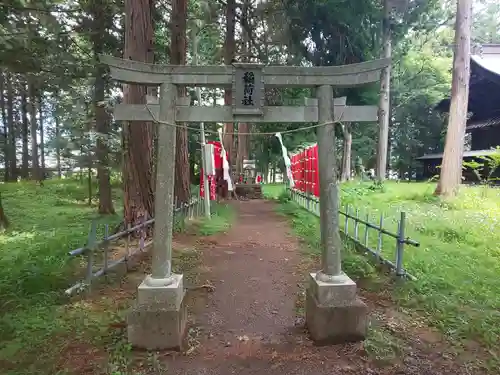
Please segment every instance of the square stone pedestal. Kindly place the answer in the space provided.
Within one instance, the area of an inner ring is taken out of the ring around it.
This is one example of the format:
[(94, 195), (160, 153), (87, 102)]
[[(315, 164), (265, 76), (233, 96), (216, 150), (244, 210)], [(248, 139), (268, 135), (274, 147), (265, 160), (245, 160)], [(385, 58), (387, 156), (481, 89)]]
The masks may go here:
[(127, 321), (128, 341), (134, 347), (151, 350), (173, 349), (178, 350), (181, 348), (184, 338), (186, 330), (187, 316), (187, 312), (184, 300), (185, 293), (183, 283), (183, 275), (172, 275), (174, 281), (170, 284), (166, 286), (152, 286), (148, 284), (147, 280), (143, 281), (138, 288), (138, 298), (137, 302), (128, 313)]
[(356, 296), (356, 284), (345, 274), (335, 283), (328, 283), (316, 280), (316, 273), (311, 273), (308, 287), (306, 295), (306, 324), (311, 337), (315, 343), (319, 345), (338, 344), (349, 342), (363, 341), (367, 335), (368, 313), (367, 305)]

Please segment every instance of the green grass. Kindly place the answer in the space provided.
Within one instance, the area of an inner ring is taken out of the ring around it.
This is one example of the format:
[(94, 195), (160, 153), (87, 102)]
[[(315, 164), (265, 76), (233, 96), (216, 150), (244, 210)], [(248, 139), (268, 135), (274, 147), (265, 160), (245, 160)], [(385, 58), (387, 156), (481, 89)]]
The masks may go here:
[(231, 207), (225, 204), (216, 204), (212, 203), (211, 208), (211, 220), (203, 220), (200, 224), (198, 228), (199, 233), (204, 236), (208, 236), (220, 232), (224, 232), (230, 227), (232, 222), (234, 221), (235, 213)]
[(8, 231), (0, 234), (0, 268), (6, 272), (0, 273), (0, 294), (2, 298), (0, 310), (9, 310), (20, 304), (38, 302), (52, 302), (58, 297), (60, 289), (67, 286), (75, 263), (66, 253), (85, 244), (91, 220), (97, 218), (101, 236), (105, 223), (115, 225), (121, 220), (119, 215), (98, 217), (95, 206), (89, 207), (87, 201), (87, 186), (76, 181), (48, 181), (41, 187), (31, 182), (1, 185), (4, 210), (11, 224)]
[[(386, 220), (384, 225), (395, 231), (400, 211), (405, 211), (407, 216), (407, 235), (421, 244), (419, 248), (405, 247), (404, 266), (418, 279), (414, 282), (407, 282), (395, 292), (394, 298), (400, 306), (425, 317), (430, 324), (438, 328), (450, 338), (465, 345), (468, 340), (478, 342), (489, 351), (492, 359), (499, 359), (498, 344), (500, 340), (500, 284), (498, 280), (500, 272), (500, 189), (477, 187), (463, 187), (457, 199), (444, 201), (433, 196), (435, 185), (427, 183), (387, 183), (381, 188), (374, 188), (368, 183), (352, 183), (341, 185), (341, 203), (360, 208), (364, 215), (367, 211), (374, 219), (384, 212)], [(318, 237), (313, 239), (313, 226), (317, 226), (317, 217), (305, 217), (301, 209), (292, 219), (296, 232), (318, 249)], [(284, 186), (266, 186), (267, 197), (279, 197)], [(394, 239), (383, 243), (390, 256), (394, 250)], [(348, 268), (352, 266), (347, 255), (344, 265), (347, 273), (353, 273)], [(283, 207), (293, 212), (298, 210), (289, 207), (291, 203), (284, 203)]]
[[(101, 236), (106, 222), (112, 227), (121, 221), (120, 211), (117, 215), (102, 217), (96, 215), (96, 202), (89, 208), (87, 201), (87, 184), (66, 180), (45, 181), (43, 188), (30, 182), (0, 185), (5, 212), (11, 224), (8, 230), (0, 234), (0, 296), (0, 367), (7, 366), (7, 374), (13, 374), (57, 373), (58, 361), (66, 350), (76, 350), (67, 346), (74, 342), (87, 343), (89, 351), (97, 343), (112, 354), (110, 362), (117, 361), (121, 351), (129, 349), (123, 342), (124, 332), (110, 332), (110, 325), (123, 321), (125, 309), (129, 307), (139, 280), (132, 280), (132, 296), (123, 299), (119, 298), (122, 291), (115, 277), (110, 276), (107, 284), (103, 277), (96, 284), (96, 293), (100, 293), (99, 288), (104, 291), (97, 304), (81, 297), (69, 299), (64, 296), (64, 290), (73, 284), (82, 267), (81, 257), (70, 258), (67, 251), (83, 246), (86, 242), (91, 220), (98, 219)], [(202, 219), (196, 220), (197, 234), (211, 234), (229, 228), (234, 214), (230, 207), (215, 205), (213, 218), (209, 221)], [(177, 271), (187, 271), (196, 266), (197, 252), (192, 249), (185, 249), (174, 253), (173, 268)], [(120, 201), (120, 191), (113, 191), (115, 202)], [(114, 295), (106, 295), (106, 288), (115, 288)], [(121, 204), (116, 203), (115, 208), (120, 208)], [(114, 373), (109, 368), (106, 373)]]

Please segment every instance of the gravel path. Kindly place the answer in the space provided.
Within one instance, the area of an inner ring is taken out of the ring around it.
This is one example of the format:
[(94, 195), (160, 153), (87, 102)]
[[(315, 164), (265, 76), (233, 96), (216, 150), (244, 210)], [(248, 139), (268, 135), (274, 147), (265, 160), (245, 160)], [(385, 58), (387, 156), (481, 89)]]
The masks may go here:
[(306, 374), (312, 371), (316, 374), (348, 374), (350, 370), (359, 373), (359, 366), (353, 366), (352, 360), (344, 359), (338, 348), (317, 348), (308, 340), (295, 307), (299, 290), (298, 282), (304, 277), (298, 269), (300, 262), (300, 246), (296, 238), (290, 235), (286, 220), (275, 213), (275, 206), (271, 202), (252, 200), (234, 203), (239, 214), (237, 220), (227, 234), (216, 239), (208, 248), (204, 249), (203, 262), (209, 280), (215, 287), (215, 291), (209, 294), (206, 304), (198, 315), (199, 347), (190, 356), (177, 356), (169, 360), (168, 368), (178, 374), (268, 374)]
[(203, 257), (204, 276), (216, 289), (205, 298), (197, 298), (195, 312), (196, 320), (191, 332), (195, 332), (195, 340), (199, 343), (196, 349), (187, 355), (174, 355), (166, 358), (166, 364), (169, 374), (195, 375), (227, 375), (231, 374), (276, 375), (294, 375), (381, 374), (420, 375), (469, 374), (456, 366), (453, 360), (444, 358), (436, 352), (441, 349), (422, 349), (422, 341), (419, 337), (411, 338), (409, 354), (391, 364), (379, 366), (367, 358), (363, 343), (322, 347), (317, 347), (309, 340), (296, 308), (297, 294), (301, 291), (298, 284), (304, 279), (306, 270), (299, 268), (301, 261), (299, 241), (291, 235), (285, 219), (277, 214), (274, 203), (260, 200), (233, 202), (238, 214), (236, 221), (227, 234), (214, 237), (205, 242)]

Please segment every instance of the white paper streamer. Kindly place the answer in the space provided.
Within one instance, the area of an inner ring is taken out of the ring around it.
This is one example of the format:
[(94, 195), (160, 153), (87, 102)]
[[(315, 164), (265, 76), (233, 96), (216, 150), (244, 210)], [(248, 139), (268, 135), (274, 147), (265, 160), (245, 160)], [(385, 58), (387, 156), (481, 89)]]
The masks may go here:
[(219, 138), (221, 145), (221, 150), (223, 166), (223, 178), (226, 182), (227, 180), (228, 187), (228, 191), (233, 191), (233, 187), (232, 182), (229, 171), (229, 164), (226, 157), (226, 151), (224, 147), (223, 142), (222, 128), (218, 129)]
[(286, 169), (287, 176), (290, 184), (290, 187), (293, 188), (294, 186), (294, 182), (292, 173), (291, 168), (291, 161), (288, 155), (287, 149), (286, 148), (283, 143), (281, 133), (279, 132), (274, 135), (278, 138), (281, 145), (284, 162)]

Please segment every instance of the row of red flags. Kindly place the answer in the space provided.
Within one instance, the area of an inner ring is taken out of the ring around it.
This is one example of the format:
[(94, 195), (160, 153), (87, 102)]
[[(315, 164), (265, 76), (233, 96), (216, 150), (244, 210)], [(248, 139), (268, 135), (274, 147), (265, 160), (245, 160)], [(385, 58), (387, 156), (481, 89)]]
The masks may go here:
[(294, 181), (294, 188), (305, 193), (310, 193), (319, 198), (318, 150), (317, 145), (313, 145), (304, 150), (299, 153), (292, 155), (290, 159), (291, 161), (291, 170)]

